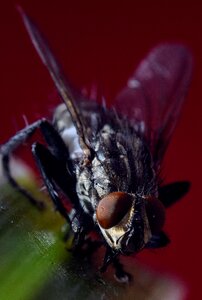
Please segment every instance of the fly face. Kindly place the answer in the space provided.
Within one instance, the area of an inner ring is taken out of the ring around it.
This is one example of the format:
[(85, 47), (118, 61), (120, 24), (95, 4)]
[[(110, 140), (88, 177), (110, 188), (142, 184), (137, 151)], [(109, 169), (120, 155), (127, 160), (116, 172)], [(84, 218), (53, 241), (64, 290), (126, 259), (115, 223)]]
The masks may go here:
[(146, 212), (144, 200), (139, 197), (134, 195), (121, 192), (115, 192), (108, 195), (101, 200), (98, 205), (96, 213), (99, 226), (102, 233), (110, 247), (116, 252), (126, 254), (136, 253), (144, 247), (151, 237), (151, 233)]

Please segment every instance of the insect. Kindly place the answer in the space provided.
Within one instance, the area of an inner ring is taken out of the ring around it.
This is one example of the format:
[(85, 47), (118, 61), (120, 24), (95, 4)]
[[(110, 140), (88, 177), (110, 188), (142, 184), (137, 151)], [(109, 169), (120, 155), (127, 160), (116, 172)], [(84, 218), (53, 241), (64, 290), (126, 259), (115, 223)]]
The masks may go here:
[[(95, 231), (99, 233), (106, 250), (101, 271), (105, 271), (110, 263), (114, 265), (117, 279), (124, 282), (129, 280), (129, 276), (124, 270), (118, 259), (118, 255), (126, 255), (135, 254), (145, 248), (155, 248), (164, 247), (169, 243), (169, 239), (163, 230), (165, 215), (165, 209), (180, 199), (189, 190), (189, 181), (177, 182), (163, 186), (161, 178), (161, 165), (167, 147), (178, 119), (190, 82), (192, 70), (192, 58), (187, 49), (181, 45), (173, 44), (163, 44), (153, 49), (141, 63), (133, 75), (128, 81), (126, 86), (117, 97), (113, 104), (113, 109), (109, 109), (95, 102), (76, 98), (64, 76), (62, 70), (44, 38), (32, 20), (20, 9), (21, 16), (34, 46), (52, 78), (63, 103), (56, 108), (51, 122), (43, 118), (19, 131), (2, 146), (1, 150), (4, 173), (11, 184), (34, 204), (41, 205), (39, 201), (33, 198), (31, 194), (17, 183), (11, 174), (9, 160), (14, 151), (39, 129), (44, 137), (46, 144), (37, 142), (32, 145), (32, 152), (52, 200), (57, 210), (69, 223), (74, 234), (74, 241), (75, 249), (83, 245), (91, 231)], [(72, 204), (71, 209), (67, 210), (67, 201)], [(60, 199), (59, 192), (61, 192), (67, 197)]]

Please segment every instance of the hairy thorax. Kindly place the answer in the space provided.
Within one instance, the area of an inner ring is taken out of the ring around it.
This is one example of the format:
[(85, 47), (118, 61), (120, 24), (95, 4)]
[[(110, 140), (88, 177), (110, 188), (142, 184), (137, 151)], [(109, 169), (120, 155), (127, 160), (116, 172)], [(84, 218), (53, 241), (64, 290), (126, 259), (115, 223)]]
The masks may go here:
[[(125, 124), (125, 122), (122, 127), (119, 120), (115, 123), (110, 123), (109, 119), (107, 123), (103, 124), (96, 119), (96, 112), (92, 112), (86, 116), (89, 125), (88, 129), (89, 141), (93, 154), (91, 161), (87, 166), (80, 163), (75, 164), (76, 189), (81, 205), (86, 213), (93, 215), (100, 199), (113, 192), (121, 191), (121, 192), (145, 194), (145, 189), (149, 187), (155, 190), (154, 183), (155, 179), (150, 156), (144, 141), (133, 131), (133, 133)], [(83, 153), (79, 143), (78, 136), (74, 124), (72, 123), (70, 115), (63, 104), (56, 109), (54, 117), (54, 122), (56, 127), (68, 148), (70, 158), (75, 161), (82, 162)]]

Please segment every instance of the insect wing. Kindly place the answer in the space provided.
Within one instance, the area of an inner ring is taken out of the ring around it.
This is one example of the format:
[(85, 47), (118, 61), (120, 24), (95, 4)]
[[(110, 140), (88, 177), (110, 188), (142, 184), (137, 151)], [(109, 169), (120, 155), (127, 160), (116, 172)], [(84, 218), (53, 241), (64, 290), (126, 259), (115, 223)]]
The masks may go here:
[(24, 24), (31, 40), (35, 48), (43, 63), (48, 70), (54, 82), (59, 94), (64, 102), (67, 108), (70, 113), (78, 134), (79, 136), (79, 140), (81, 148), (83, 149), (86, 156), (90, 156), (90, 151), (85, 137), (82, 119), (74, 100), (74, 94), (72, 89), (67, 82), (66, 78), (63, 74), (62, 69), (56, 58), (52, 52), (46, 40), (39, 30), (35, 23), (31, 19), (28, 15), (27, 16), (20, 6), (18, 9), (21, 16)]
[(162, 44), (152, 50), (146, 58), (142, 61), (134, 74), (128, 81), (127, 85), (120, 93), (117, 97), (115, 103), (115, 108), (124, 115), (129, 118), (132, 124), (138, 132), (144, 136), (149, 146), (154, 159), (154, 162), (157, 168), (162, 159), (178, 119), (190, 82), (192, 71), (192, 57), (186, 48), (180, 45), (170, 44)]

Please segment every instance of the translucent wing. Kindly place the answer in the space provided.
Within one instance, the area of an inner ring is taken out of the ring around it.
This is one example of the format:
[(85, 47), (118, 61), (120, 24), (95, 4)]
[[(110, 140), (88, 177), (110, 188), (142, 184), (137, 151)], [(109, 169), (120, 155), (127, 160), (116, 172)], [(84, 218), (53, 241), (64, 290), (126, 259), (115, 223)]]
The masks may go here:
[(156, 165), (156, 168), (163, 157), (171, 136), (175, 127), (189, 86), (192, 70), (192, 57), (186, 48), (180, 45), (170, 44), (162, 44), (152, 50), (146, 58), (142, 61), (134, 74), (128, 81), (127, 85), (116, 98), (115, 108), (129, 118), (135, 128), (144, 136), (148, 143)]
[(90, 156), (90, 151), (85, 138), (84, 128), (82, 120), (77, 107), (74, 100), (74, 95), (72, 92), (72, 90), (67, 82), (60, 65), (49, 46), (46, 40), (39, 30), (35, 23), (34, 23), (29, 16), (25, 14), (21, 7), (18, 7), (19, 12), (21, 15), (23, 22), (31, 40), (34, 46), (44, 65), (45, 65), (49, 72), (62, 99), (71, 115), (73, 121), (77, 130), (79, 137), (79, 142), (82, 149), (86, 157)]

